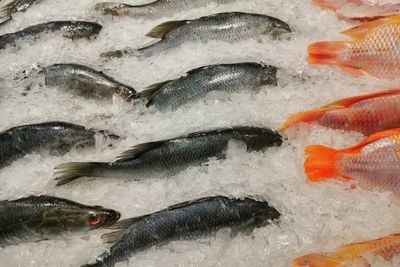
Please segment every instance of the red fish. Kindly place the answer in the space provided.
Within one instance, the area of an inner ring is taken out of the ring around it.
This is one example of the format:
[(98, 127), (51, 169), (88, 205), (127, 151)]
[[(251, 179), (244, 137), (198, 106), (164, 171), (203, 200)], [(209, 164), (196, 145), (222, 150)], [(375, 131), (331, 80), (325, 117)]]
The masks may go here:
[(355, 185), (368, 190), (388, 191), (393, 193), (397, 196), (400, 196), (400, 128), (396, 128), (374, 134), (369, 137), (356, 146), (340, 150), (338, 150), (318, 145), (309, 146), (304, 153), (308, 156), (303, 166), (310, 182), (319, 182), (331, 178), (341, 178), (345, 180), (351, 180)]
[(285, 130), (299, 123), (315, 123), (333, 129), (359, 132), (365, 135), (369, 135), (384, 130), (400, 127), (400, 89), (389, 90), (339, 100), (314, 110), (297, 113), (290, 117), (283, 125), (280, 130), (282, 134)]
[(369, 22), (348, 30), (342, 33), (351, 37), (353, 41), (346, 41), (318, 42), (310, 45), (308, 49), (309, 61), (310, 64), (318, 64), (337, 65), (343, 70), (355, 76), (361, 76), (367, 73), (375, 77), (385, 79), (397, 79), (400, 75), (400, 16), (395, 16), (384, 18)]

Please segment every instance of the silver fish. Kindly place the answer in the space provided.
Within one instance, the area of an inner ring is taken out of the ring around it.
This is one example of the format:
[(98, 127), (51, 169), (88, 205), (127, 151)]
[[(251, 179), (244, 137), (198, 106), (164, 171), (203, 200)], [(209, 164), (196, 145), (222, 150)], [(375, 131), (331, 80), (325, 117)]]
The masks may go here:
[(56, 64), (42, 69), (42, 72), (45, 76), (45, 85), (53, 87), (62, 87), (66, 89), (71, 89), (86, 97), (100, 97), (98, 98), (111, 97), (114, 95), (122, 97), (125, 101), (130, 101), (132, 97), (136, 94), (136, 91), (131, 87), (118, 82), (111, 77), (103, 73), (82, 65), (74, 64)]
[(153, 213), (134, 218), (126, 219), (118, 222), (109, 228), (118, 230), (101, 236), (107, 243), (115, 243), (110, 249), (99, 257), (96, 263), (85, 265), (95, 267), (113, 267), (119, 262), (127, 261), (131, 255), (147, 250), (154, 246), (161, 246), (176, 240), (192, 240), (200, 237), (209, 236), (224, 228), (230, 228), (232, 237), (240, 233), (250, 234), (256, 228), (265, 226), (274, 221), (279, 219), (280, 215), (279, 211), (272, 207), (265, 200), (255, 200), (251, 198), (246, 198), (240, 199), (221, 196), (213, 196), (194, 200), (177, 204), (163, 210)]
[(14, 127), (0, 133), (0, 168), (2, 168), (21, 158), (30, 153), (46, 151), (54, 155), (60, 155), (64, 154), (74, 147), (93, 147), (95, 144), (95, 137), (96, 131), (92, 129), (87, 129), (84, 127), (79, 125), (63, 122), (47, 122), (45, 123), (33, 124)]
[(249, 127), (240, 127), (226, 128), (210, 131), (194, 133), (187, 135), (171, 139), (140, 144), (125, 152), (114, 162), (75, 162), (62, 164), (56, 167), (59, 171), (55, 173), (58, 186), (71, 182), (82, 177), (113, 177), (131, 179), (139, 179), (144, 176), (153, 175), (164, 177), (172, 176), (189, 167), (199, 165), (207, 161), (211, 158), (225, 159), (229, 141), (238, 141), (244, 143), (249, 151), (258, 151), (266, 149), (267, 147), (280, 146), (282, 142), (281, 136), (277, 133), (267, 128)]
[(143, 17), (150, 18), (168, 16), (172, 15), (181, 11), (186, 10), (202, 7), (206, 7), (208, 5), (212, 3), (220, 4), (224, 4), (236, 1), (237, 0), (158, 0), (156, 1), (141, 5), (131, 5), (122, 3), (112, 2), (102, 2), (95, 5), (95, 9), (100, 11), (106, 15), (122, 16), (126, 15), (134, 17)]
[(52, 21), (44, 23), (35, 25), (13, 33), (8, 33), (0, 36), (0, 49), (3, 49), (10, 45), (14, 45), (19, 40), (29, 38), (36, 38), (46, 33), (51, 32), (61, 32), (63, 36), (71, 39), (88, 38), (99, 33), (102, 27), (100, 24), (92, 22), (82, 21)]
[(100, 206), (90, 206), (71, 201), (66, 199), (43, 195), (41, 196), (32, 196), (15, 200), (0, 201), (0, 246), (12, 245), (24, 242), (38, 241), (59, 236), (63, 234), (80, 231), (95, 229), (112, 225), (119, 219), (120, 213), (114, 210), (104, 208)]
[(233, 64), (212, 65), (203, 67), (189, 71), (186, 76), (180, 78), (151, 85), (142, 92), (138, 93), (138, 97), (144, 97), (148, 99), (147, 106), (154, 106), (159, 110), (164, 110), (168, 109), (175, 110), (184, 104), (196, 102), (203, 98), (209, 93), (214, 91), (229, 92), (233, 92), (243, 90), (254, 90), (264, 85), (277, 85), (277, 68), (271, 66), (254, 63), (239, 63)]
[(179, 48), (183, 43), (198, 41), (204, 43), (214, 40), (219, 40), (231, 43), (234, 43), (238, 41), (257, 37), (261, 35), (269, 35), (275, 38), (283, 33), (287, 33), (291, 32), (290, 27), (284, 22), (278, 19), (266, 15), (236, 12), (230, 12), (226, 13), (220, 13), (192, 20), (170, 21), (159, 25), (152, 29), (146, 36), (154, 38), (160, 38), (161, 40), (148, 46), (135, 50), (130, 49), (124, 50), (111, 51), (101, 54), (102, 57), (120, 57), (125, 54), (132, 54), (139, 57), (149, 57), (169, 50)]
[(41, 0), (13, 0), (11, 1), (0, 8), (0, 25), (5, 23), (11, 20), (13, 14), (17, 12), (23, 12), (27, 10), (30, 6), (40, 1)]

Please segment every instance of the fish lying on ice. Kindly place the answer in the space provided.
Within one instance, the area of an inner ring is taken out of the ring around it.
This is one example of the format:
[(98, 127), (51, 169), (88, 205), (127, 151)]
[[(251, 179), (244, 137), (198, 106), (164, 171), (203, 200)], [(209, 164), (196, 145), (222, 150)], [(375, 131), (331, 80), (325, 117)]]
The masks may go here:
[(359, 132), (365, 135), (369, 135), (381, 131), (400, 127), (400, 89), (393, 89), (384, 91), (342, 99), (328, 104), (318, 109), (298, 113), (293, 115), (285, 122), (280, 130), (282, 134), (289, 128), (299, 123), (315, 123), (333, 129)]
[(400, 16), (392, 16), (394, 17), (382, 18), (371, 22), (367, 22), (342, 33), (351, 37), (354, 41), (344, 41), (322, 42), (311, 44), (308, 49), (309, 59), (309, 64), (320, 64), (337, 65), (343, 70), (355, 76), (361, 76), (367, 73), (377, 78), (386, 79), (395, 79), (399, 77), (400, 73), (400, 55), (398, 43), (400, 42)]
[(239, 63), (233, 64), (212, 65), (199, 68), (189, 71), (186, 76), (177, 79), (159, 83), (150, 86), (142, 92), (138, 93), (138, 97), (144, 97), (148, 99), (147, 106), (154, 106), (159, 110), (164, 110), (168, 109), (175, 110), (184, 104), (197, 102), (211, 92), (219, 91), (224, 92), (233, 92), (243, 90), (254, 91), (264, 85), (277, 85), (277, 68), (272, 66), (253, 63)]
[(101, 11), (104, 15), (124, 16), (128, 15), (134, 17), (156, 18), (173, 15), (174, 14), (182, 11), (201, 7), (205, 7), (210, 4), (214, 3), (219, 4), (224, 4), (237, 1), (235, 0), (170, 0), (158, 0), (146, 4), (138, 5), (133, 5), (115, 2), (102, 2), (95, 5), (95, 9)]
[(58, 182), (57, 185), (63, 185), (77, 179), (84, 177), (111, 177), (133, 179), (139, 179), (143, 176), (156, 175), (165, 177), (174, 175), (179, 172), (191, 166), (203, 163), (214, 157), (220, 159), (225, 157), (229, 141), (238, 141), (244, 143), (247, 147), (248, 151), (258, 151), (273, 146), (280, 146), (282, 142), (280, 135), (273, 131), (265, 128), (249, 127), (235, 127), (215, 130), (211, 131), (194, 133), (184, 136), (171, 139), (146, 143), (135, 146), (122, 154), (116, 162), (74, 162), (62, 164), (55, 168), (60, 170), (56, 172)]
[(0, 246), (12, 245), (24, 242), (30, 242), (53, 238), (72, 232), (88, 230), (111, 226), (120, 218), (120, 213), (114, 210), (104, 208), (100, 206), (90, 206), (71, 201), (66, 199), (43, 195), (41, 196), (31, 196), (15, 200), (10, 200), (0, 201)]
[(304, 165), (305, 171), (310, 182), (319, 182), (331, 178), (340, 178), (350, 181), (354, 185), (369, 190), (387, 191), (392, 193), (397, 196), (400, 196), (400, 128), (397, 128), (373, 134), (357, 145), (349, 148), (338, 150), (318, 145), (310, 146), (305, 151), (307, 158)]
[(60, 87), (67, 89), (72, 89), (82, 96), (104, 98), (104, 97), (111, 98), (113, 95), (122, 97), (125, 101), (130, 101), (132, 97), (136, 94), (136, 91), (131, 87), (118, 82), (112, 78), (103, 73), (82, 65), (74, 64), (57, 64), (44, 68), (40, 71), (45, 74), (45, 86)]
[(154, 246), (160, 246), (176, 240), (190, 240), (205, 236), (211, 235), (224, 228), (230, 228), (233, 235), (240, 232), (251, 233), (254, 228), (266, 226), (273, 221), (279, 219), (280, 213), (265, 201), (248, 198), (239, 199), (220, 196), (213, 196), (199, 199), (174, 205), (166, 209), (150, 214), (123, 220), (110, 227), (118, 231), (106, 234), (102, 236), (105, 241), (111, 243), (115, 243), (110, 249), (99, 257), (96, 263), (85, 266), (107, 267), (111, 267), (120, 262), (127, 261), (131, 255), (149, 249)]
[(45, 123), (33, 124), (14, 127), (0, 133), (0, 169), (10, 164), (16, 160), (23, 157), (28, 154), (36, 152), (41, 152), (45, 151), (55, 155), (60, 155), (64, 154), (75, 147), (90, 146), (95, 146), (95, 137), (96, 131), (92, 129), (86, 129), (85, 127), (65, 122), (47, 122)]
[(11, 20), (13, 14), (17, 12), (22, 12), (26, 11), (29, 7), (36, 3), (40, 1), (41, 0), (12, 0), (0, 8), (0, 25), (10, 20)]
[(330, 9), (335, 10), (339, 18), (362, 21), (373, 20), (382, 17), (390, 16), (398, 14), (400, 11), (400, 0), (314, 0), (314, 3), (322, 7)]
[(220, 13), (191, 20), (170, 21), (159, 25), (152, 29), (146, 36), (162, 39), (155, 43), (137, 50), (121, 50), (106, 52), (100, 55), (104, 57), (119, 57), (125, 54), (133, 54), (140, 57), (149, 57), (169, 50), (178, 48), (185, 43), (198, 41), (204, 43), (214, 40), (219, 40), (231, 43), (246, 39), (255, 38), (262, 35), (268, 35), (276, 37), (282, 34), (291, 32), (289, 25), (278, 19), (266, 15), (236, 12), (230, 12), (226, 13)]
[(389, 261), (395, 256), (399, 255), (400, 249), (400, 234), (394, 234), (388, 236), (373, 240), (357, 243), (355, 243), (340, 247), (332, 252), (324, 253), (317, 253), (311, 254), (297, 258), (293, 262), (294, 267), (337, 267), (344, 266), (342, 267), (351, 266), (371, 266), (372, 262), (368, 262), (366, 255), (371, 254), (376, 257), (382, 257), (384, 260)]
[(96, 35), (101, 31), (102, 27), (100, 24), (92, 22), (82, 21), (53, 21), (35, 25), (13, 33), (8, 33), (0, 36), (0, 49), (4, 49), (8, 46), (15, 45), (18, 40), (31, 38), (29, 39), (37, 38), (47, 33), (52, 32), (59, 32), (63, 35), (61, 36), (72, 39), (87, 38)]

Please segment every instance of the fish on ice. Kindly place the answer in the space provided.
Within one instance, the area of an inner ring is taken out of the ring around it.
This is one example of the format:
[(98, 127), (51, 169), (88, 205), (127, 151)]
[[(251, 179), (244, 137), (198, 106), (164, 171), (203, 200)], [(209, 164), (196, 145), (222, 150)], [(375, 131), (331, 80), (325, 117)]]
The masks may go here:
[(400, 46), (398, 45), (400, 41), (400, 15), (391, 17), (383, 18), (369, 22), (345, 31), (342, 33), (351, 37), (353, 41), (338, 41), (318, 42), (310, 45), (308, 49), (308, 58), (310, 64), (315, 64), (336, 65), (344, 71), (355, 76), (360, 76), (367, 74), (380, 79), (397, 79), (400, 74)]
[[(55, 155), (63, 155), (73, 148), (82, 147), (93, 147), (95, 144), (95, 138), (96, 130), (92, 129), (88, 129), (82, 126), (70, 123), (54, 121), (55, 122), (49, 122), (34, 124), (18, 126), (11, 128), (0, 133), (0, 169), (10, 164), (16, 160), (23, 157), (28, 154), (35, 153), (46, 152)], [(113, 138), (118, 136), (112, 135)], [(97, 132), (102, 133), (102, 131), (98, 131)]]
[(0, 7), (0, 25), (5, 23), (12, 19), (12, 15), (17, 12), (25, 12), (29, 7), (38, 2), (42, 0), (13, 0)]
[(123, 16), (139, 17), (148, 18), (156, 18), (168, 16), (187, 10), (201, 7), (205, 7), (213, 3), (220, 4), (224, 4), (231, 3), (237, 0), (157, 0), (152, 2), (140, 5), (132, 5), (123, 3), (115, 2), (101, 2), (95, 5), (95, 9), (101, 11), (104, 15)]
[(400, 249), (400, 234), (395, 234), (387, 236), (378, 239), (345, 245), (331, 252), (323, 253), (315, 253), (296, 258), (293, 262), (293, 267), (320, 267), (361, 266), (371, 266), (372, 262), (369, 262), (368, 258), (366, 257), (368, 254), (376, 257), (380, 257), (389, 262), (395, 256), (399, 255)]
[(189, 167), (199, 165), (207, 161), (211, 158), (225, 159), (229, 141), (244, 143), (249, 151), (260, 151), (269, 147), (280, 146), (282, 142), (281, 136), (277, 133), (267, 128), (249, 127), (233, 127), (203, 132), (199, 132), (175, 138), (160, 141), (156, 141), (137, 145), (125, 152), (115, 162), (77, 162), (65, 163), (57, 166), (56, 178), (58, 186), (66, 184), (82, 177), (109, 177), (140, 180), (142, 178), (153, 175), (164, 177), (172, 176)]
[(64, 37), (71, 39), (89, 38), (90, 37), (99, 34), (102, 28), (100, 24), (94, 22), (80, 21), (51, 21), (31, 26), (19, 31), (5, 34), (0, 36), (0, 49), (4, 49), (9, 46), (14, 45), (19, 41), (25, 39), (32, 39), (40, 37), (50, 32), (60, 33)]
[(265, 85), (277, 86), (277, 68), (272, 66), (255, 63), (237, 63), (235, 64), (226, 64), (206, 66), (189, 71), (186, 76), (173, 80), (158, 83), (151, 85), (137, 95), (137, 97), (145, 98), (148, 100), (147, 107), (153, 106), (160, 110), (176, 110), (181, 106), (190, 103), (194, 103), (204, 98), (211, 92), (232, 92), (248, 90), (249, 91), (255, 91)]
[(95, 263), (84, 266), (109, 267), (115, 266), (119, 262), (127, 261), (129, 257), (135, 254), (149, 249), (155, 246), (161, 246), (175, 240), (192, 240), (200, 237), (209, 236), (224, 228), (231, 229), (232, 236), (241, 232), (246, 233), (250, 233), (256, 228), (265, 226), (279, 219), (280, 215), (279, 211), (272, 207), (265, 200), (257, 200), (250, 198), (230, 198), (223, 196), (214, 196), (194, 200), (177, 204), (157, 212), (133, 218), (122, 220), (110, 227), (117, 231), (105, 234), (101, 237), (108, 243), (115, 243), (110, 249), (99, 257)]
[(369, 94), (346, 98), (330, 103), (320, 108), (295, 114), (290, 117), (283, 125), (280, 130), (282, 134), (288, 129), (300, 123), (308, 123), (306, 124), (316, 123), (322, 126), (337, 130), (354, 131), (359, 132), (365, 135), (369, 135), (381, 131), (400, 127), (400, 89), (392, 89), (390, 90), (382, 91)]
[(340, 179), (351, 182), (355, 186), (371, 191), (392, 192), (396, 197), (400, 196), (400, 128), (396, 128), (373, 134), (355, 146), (339, 150), (319, 145), (313, 145), (306, 148), (305, 153), (307, 157), (304, 164), (304, 169), (309, 181), (314, 182), (320, 182), (329, 179)]
[(91, 206), (82, 204), (66, 199), (43, 195), (40, 196), (31, 196), (15, 200), (10, 200), (0, 201), (0, 246), (14, 245), (25, 242), (30, 242), (59, 237), (63, 235), (75, 232), (85, 231), (110, 226), (120, 219), (120, 212), (98, 206)]
[(190, 20), (168, 21), (157, 26), (145, 35), (152, 38), (162, 39), (148, 46), (137, 49), (118, 50), (106, 52), (101, 55), (103, 57), (120, 57), (126, 54), (132, 54), (139, 57), (149, 57), (155, 55), (174, 49), (178, 48), (185, 43), (190, 42), (199, 42), (206, 43), (213, 40), (218, 40), (230, 43), (234, 43), (240, 40), (244, 40), (258, 37), (264, 35), (271, 36), (275, 38), (281, 34), (291, 32), (289, 25), (278, 19), (266, 15), (237, 12), (228, 12), (224, 13), (219, 13)]
[(373, 20), (381, 17), (385, 17), (395, 15), (400, 12), (400, 0), (314, 0), (314, 3), (324, 8), (330, 9), (336, 11), (338, 17), (348, 20), (363, 21)]
[(45, 74), (45, 85), (51, 87), (59, 87), (72, 90), (82, 96), (100, 98), (110, 98), (113, 96), (118, 96), (123, 98), (124, 100), (129, 101), (136, 95), (136, 91), (131, 87), (123, 84), (117, 81), (116, 80), (100, 71), (97, 71), (89, 67), (77, 64), (55, 64), (44, 68), (40, 71)]

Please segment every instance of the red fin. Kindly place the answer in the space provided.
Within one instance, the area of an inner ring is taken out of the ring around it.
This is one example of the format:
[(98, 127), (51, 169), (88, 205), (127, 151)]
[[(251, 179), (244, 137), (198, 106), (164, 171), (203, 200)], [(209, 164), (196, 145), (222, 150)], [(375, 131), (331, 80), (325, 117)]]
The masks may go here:
[(335, 267), (340, 265), (343, 264), (343, 260), (331, 257), (324, 256), (319, 254), (310, 254), (302, 257), (296, 258), (292, 263), (293, 267)]
[(357, 77), (360, 77), (364, 75), (366, 73), (361, 69), (346, 65), (339, 65), (339, 68), (343, 70), (345, 72)]
[(298, 123), (304, 122), (305, 123), (310, 123), (318, 121), (321, 117), (327, 111), (331, 109), (329, 108), (319, 108), (321, 109), (317, 109), (304, 112), (300, 112), (293, 115), (288, 118), (279, 130), (280, 133), (284, 133), (287, 129)]
[(307, 174), (309, 181), (314, 182), (318, 182), (326, 179), (338, 177), (340, 176), (340, 174), (337, 167), (338, 161), (341, 157), (342, 152), (334, 149), (318, 145), (308, 146), (305, 152), (308, 156), (304, 164), (305, 173)]
[(342, 150), (343, 153), (353, 153), (360, 149), (361, 148), (367, 145), (383, 138), (388, 137), (395, 135), (400, 135), (400, 128), (395, 128), (393, 129), (392, 129), (376, 133), (371, 135), (360, 143), (358, 145)]
[(400, 89), (390, 89), (392, 90), (381, 91), (363, 95), (346, 98), (338, 100), (339, 101), (332, 102), (324, 106), (324, 108), (346, 107), (349, 107), (357, 103), (368, 99), (377, 98), (390, 95), (395, 95), (400, 94)]
[(314, 0), (313, 2), (317, 5), (318, 5), (324, 8), (335, 10), (339, 8), (340, 6), (340, 5), (331, 0)]
[(381, 18), (379, 19), (364, 23), (360, 25), (345, 31), (341, 32), (341, 33), (346, 35), (350, 37), (355, 40), (360, 40), (364, 38), (371, 30), (380, 26), (388, 22), (390, 18)]
[(341, 53), (345, 42), (341, 41), (337, 41), (339, 42), (319, 42), (311, 44), (308, 48), (308, 60), (310, 64), (325, 64), (334, 65), (338, 63), (337, 60), (338, 55)]

